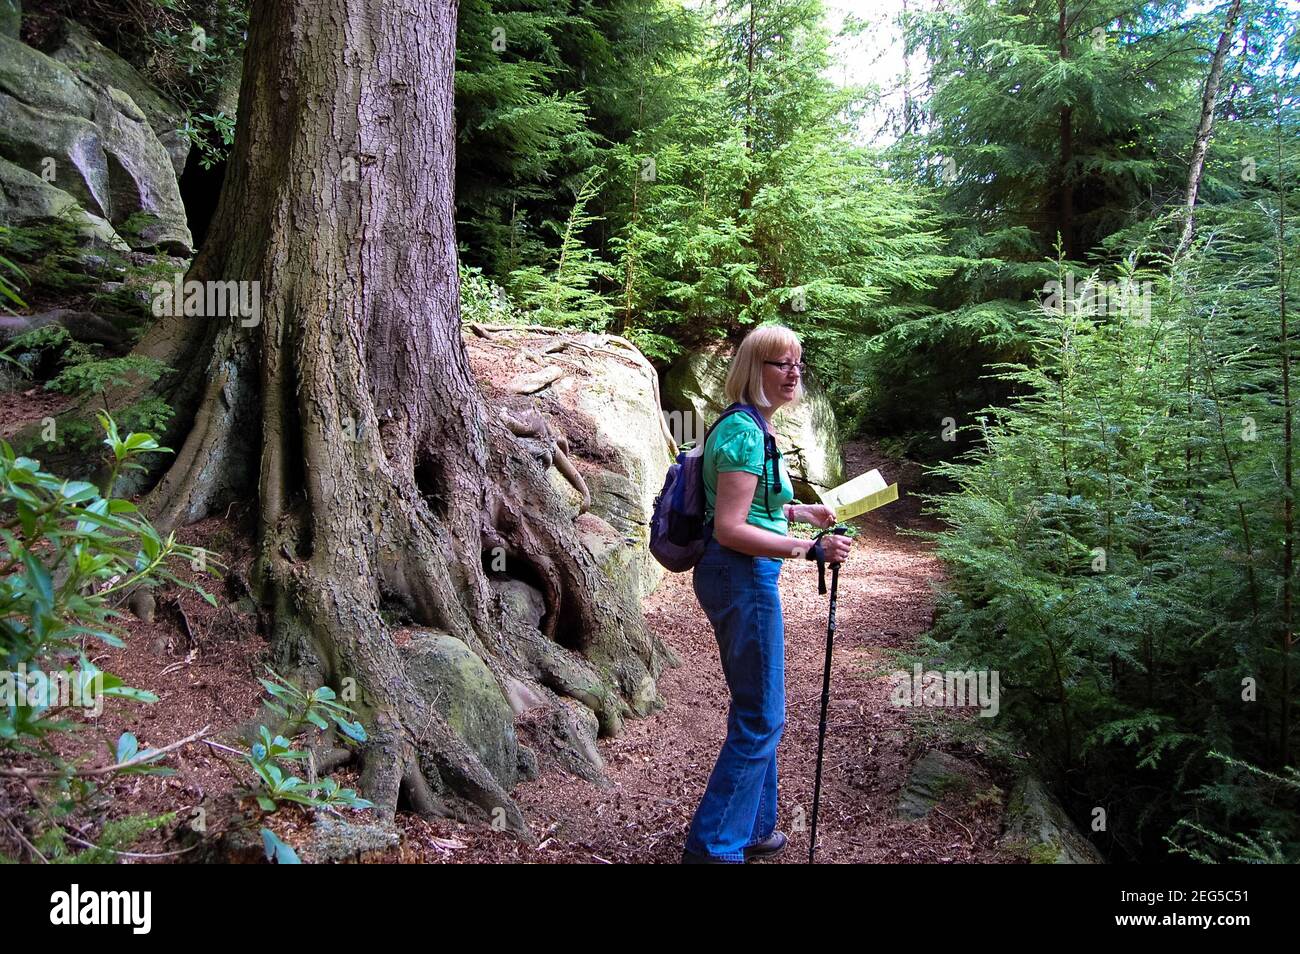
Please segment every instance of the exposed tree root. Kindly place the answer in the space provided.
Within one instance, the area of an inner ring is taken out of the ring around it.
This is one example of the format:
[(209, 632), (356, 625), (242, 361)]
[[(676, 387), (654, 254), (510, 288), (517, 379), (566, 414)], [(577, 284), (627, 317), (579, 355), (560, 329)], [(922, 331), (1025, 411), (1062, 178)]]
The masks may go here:
[(567, 437), (546, 420), (535, 408), (518, 415), (505, 410), (500, 411), (501, 419), (515, 436), (532, 438), (547, 442), (550, 454), (539, 461), (544, 469), (553, 464), (582, 497), (579, 513), (586, 513), (591, 507), (591, 494), (584, 479), (570, 460)]
[[(641, 625), (628, 625), (628, 607), (618, 605), (546, 482), (544, 468), (510, 433), (554, 440), (540, 414), (495, 428), (486, 462), (433, 447), (427, 435), (410, 433), (412, 422), (399, 418), (381, 423), (360, 382), (362, 367), (301, 353), (302, 368), (264, 359), (261, 381), (271, 389), (258, 396), (246, 366), (254, 354), (232, 335), (225, 360), (211, 362), (222, 372), (208, 389), (174, 465), (148, 497), (146, 508), (165, 529), (204, 516), (242, 486), (231, 448), (234, 427), (248, 428), (239, 411), (259, 408), (261, 533), (253, 586), (273, 609), (275, 656), (307, 683), (359, 686), (359, 713), (372, 732), (363, 752), (363, 787), (386, 818), (403, 802), (418, 812), (468, 818), (466, 804), (478, 806), (497, 825), (528, 838), (527, 827), (508, 792), (449, 727), (430, 701), (409, 690), (382, 606), (399, 605), (415, 625), (439, 629), (463, 641), (498, 678), (546, 688), (588, 706), (604, 734), (617, 733), (628, 716), (654, 711), (653, 684), (668, 655)], [(482, 572), (486, 549), (500, 546), (513, 573), (541, 583), (547, 604), (541, 631), (501, 613)], [(581, 740), (558, 719), (557, 740), (580, 763), (591, 764)], [(320, 393), (306, 385), (328, 366), (334, 385)], [(306, 451), (302, 466), (289, 465), (294, 443)], [(362, 413), (349, 416), (342, 394), (357, 399)], [(560, 436), (556, 464), (570, 468)], [(421, 488), (418, 472), (438, 475)]]

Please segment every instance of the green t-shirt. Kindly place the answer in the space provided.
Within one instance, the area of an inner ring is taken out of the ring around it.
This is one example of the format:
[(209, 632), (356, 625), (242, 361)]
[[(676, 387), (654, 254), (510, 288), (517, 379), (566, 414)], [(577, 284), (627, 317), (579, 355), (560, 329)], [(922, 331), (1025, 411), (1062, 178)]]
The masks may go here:
[[(783, 535), (787, 534), (788, 524), (783, 511), (784, 505), (794, 500), (794, 492), (782, 456), (767, 464), (764, 474), (764, 436), (757, 423), (746, 412), (738, 412), (727, 417), (713, 429), (706, 442), (703, 457), (703, 478), (706, 495), (706, 519), (711, 519), (714, 513), (718, 472), (742, 471), (759, 476), (746, 522)], [(773, 465), (778, 468), (780, 492), (770, 487)], [(769, 485), (767, 493), (767, 507), (764, 506), (764, 483)]]

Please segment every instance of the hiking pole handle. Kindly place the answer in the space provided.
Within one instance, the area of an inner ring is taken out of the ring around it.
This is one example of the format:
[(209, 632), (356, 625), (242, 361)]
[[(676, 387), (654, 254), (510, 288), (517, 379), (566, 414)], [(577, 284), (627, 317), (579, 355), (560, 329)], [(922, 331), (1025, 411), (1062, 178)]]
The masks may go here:
[[(834, 527), (830, 528), (828, 532), (837, 535), (847, 535), (848, 527), (844, 524), (836, 524)], [(834, 562), (830, 564), (832, 569), (836, 569), (842, 564), (839, 562)]]
[[(818, 592), (823, 595), (827, 593), (827, 589), (825, 581), (825, 570), (827, 563), (822, 553), (819, 543), (821, 537), (828, 533), (843, 535), (847, 533), (848, 527), (843, 524), (837, 524), (831, 528), (821, 530), (812, 538), (816, 548), (816, 561), (818, 565)], [(832, 570), (837, 570), (841, 564), (839, 562), (831, 563)]]

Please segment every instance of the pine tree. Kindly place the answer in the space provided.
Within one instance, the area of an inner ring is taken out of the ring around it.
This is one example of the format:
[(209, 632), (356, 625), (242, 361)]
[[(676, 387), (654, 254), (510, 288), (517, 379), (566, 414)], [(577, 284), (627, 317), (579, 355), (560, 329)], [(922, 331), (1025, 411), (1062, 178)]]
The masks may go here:
[[(1031, 354), (996, 371), (1015, 383), (1019, 396), (1006, 407), (984, 409), (973, 459), (935, 468), (961, 490), (935, 499), (952, 531), (934, 536), (950, 573), (931, 647), (1002, 672), (1002, 711), (1062, 787), (1081, 818), (1100, 805), (1107, 810), (1109, 847), (1119, 857), (1156, 861), (1172, 848), (1200, 859), (1282, 860), (1300, 853), (1300, 803), (1287, 779), (1295, 760), (1294, 563), (1295, 542), (1290, 312), (1297, 282), (1291, 252), (1300, 242), (1293, 211), (1300, 198), (1294, 75), (1298, 58), (1281, 21), (1243, 12), (1267, 55), (1234, 70), (1235, 102), (1208, 153), (1206, 191), (1220, 201), (1197, 203), (1195, 242), (1184, 248), (1178, 198), (1167, 216), (1113, 235), (1103, 246), (1115, 260), (1066, 287), (1076, 271), (1062, 253), (1051, 265), (1059, 284), (1023, 320)], [(1230, 185), (1227, 169), (1253, 172)]]
[(510, 290), (515, 300), (533, 322), (550, 325), (580, 327), (590, 331), (604, 330), (612, 312), (612, 306), (595, 288), (600, 279), (609, 277), (612, 271), (582, 241), (581, 236), (596, 219), (585, 211), (597, 190), (597, 177), (593, 174), (577, 193), (570, 216), (561, 233), (559, 247), (550, 270), (538, 265), (530, 265), (512, 272)]
[(868, 337), (911, 313), (906, 294), (930, 286), (953, 267), (934, 252), (939, 242), (922, 202), (887, 178), (879, 158), (853, 141), (853, 117), (865, 94), (860, 88), (837, 89), (826, 78), (829, 39), (817, 0), (758, 0), (753, 4), (730, 1), (706, 10), (707, 47), (679, 72), (673, 112), (657, 125), (641, 129), (633, 142), (612, 150), (611, 177), (633, 201), (612, 244), (621, 271), (620, 324), (630, 337), (662, 356), (722, 334), (737, 336), (754, 323), (779, 319), (800, 331), (814, 367), (849, 392), (854, 353)]

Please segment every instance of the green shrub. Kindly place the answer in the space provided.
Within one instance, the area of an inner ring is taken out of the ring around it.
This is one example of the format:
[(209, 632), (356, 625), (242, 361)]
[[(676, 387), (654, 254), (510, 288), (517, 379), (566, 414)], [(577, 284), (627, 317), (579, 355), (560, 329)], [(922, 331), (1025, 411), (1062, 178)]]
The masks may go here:
[[(163, 430), (175, 412), (164, 399), (150, 394), (129, 404), (112, 406), (107, 397), (109, 390), (136, 382), (153, 383), (170, 369), (160, 361), (137, 354), (102, 358), (100, 346), (78, 342), (61, 325), (48, 325), (16, 336), (0, 353), (1, 357), (29, 375), (31, 362), (18, 361), (13, 355), (53, 352), (59, 355), (60, 371), (44, 385), (50, 390), (80, 398), (83, 405), (101, 404), (103, 413), (111, 414), (128, 432), (154, 433)], [(67, 447), (92, 450), (98, 435), (98, 426), (86, 417), (72, 413), (64, 415), (52, 434), (33, 435), (20, 450), (32, 454), (39, 448), (57, 449)]]
[[(4, 256), (0, 255), (0, 308), (10, 314), (14, 314), (13, 307), (26, 308), (26, 303), (18, 293), (18, 287), (11, 275), (24, 283), (28, 280), (24, 271), (17, 265)], [(0, 234), (8, 231), (7, 227), (0, 226)]]
[(502, 324), (525, 324), (523, 316), (501, 287), (484, 276), (481, 269), (461, 264), (460, 269), (461, 295), (461, 320), (467, 323)]
[[(10, 262), (11, 270), (21, 266), (22, 278), (29, 289), (27, 298), (34, 301), (49, 297), (61, 297), (90, 291), (102, 280), (88, 273), (85, 259), (87, 239), (82, 233), (80, 207), (70, 206), (56, 219), (31, 225), (0, 227), (0, 255)], [(96, 245), (95, 252), (105, 258), (111, 267), (121, 269), (127, 264), (122, 254), (104, 244)]]
[[(267, 811), (275, 811), (282, 802), (292, 802), (311, 807), (334, 809), (338, 807), (363, 808), (372, 807), (372, 802), (358, 796), (354, 789), (341, 787), (335, 780), (327, 778), (314, 782), (307, 782), (285, 771), (289, 763), (305, 761), (308, 757), (307, 751), (293, 749), (290, 739), (261, 725), (257, 729), (258, 738), (244, 757), (257, 776), (258, 787), (252, 791), (260, 807)], [(346, 739), (363, 743), (367, 737), (361, 724), (349, 718), (354, 712), (339, 701), (331, 688), (323, 686), (307, 694), (268, 668), (271, 680), (259, 679), (272, 698), (264, 702), (267, 709), (280, 718), (284, 731), (294, 738), (311, 727), (324, 732), (333, 723)]]
[[(0, 441), (0, 624), (0, 774), (23, 780), (31, 797), (27, 851), (45, 856), (67, 854), (65, 820), (96, 796), (95, 778), (119, 774), (166, 774), (172, 771), (158, 764), (163, 752), (141, 748), (133, 735), (124, 733), (110, 752), (108, 765), (86, 768), (90, 753), (81, 749), (69, 756), (56, 742), (84, 726), (67, 712), (78, 707), (101, 711), (106, 699), (150, 704), (156, 696), (98, 668), (90, 659), (95, 646), (122, 647), (114, 602), (134, 588), (167, 582), (195, 590), (215, 606), (215, 600), (198, 585), (175, 577), (172, 568), (177, 559), (214, 569), (220, 565), (208, 551), (178, 543), (173, 534), (163, 538), (128, 500), (112, 497), (111, 491), (121, 471), (139, 468), (136, 457), (165, 452), (147, 432), (121, 436), (110, 416), (99, 415), (113, 457), (103, 491), (89, 482), (66, 480), (42, 470), (39, 461), (17, 455), (7, 442)], [(96, 848), (110, 852), (128, 830), (106, 827)]]

